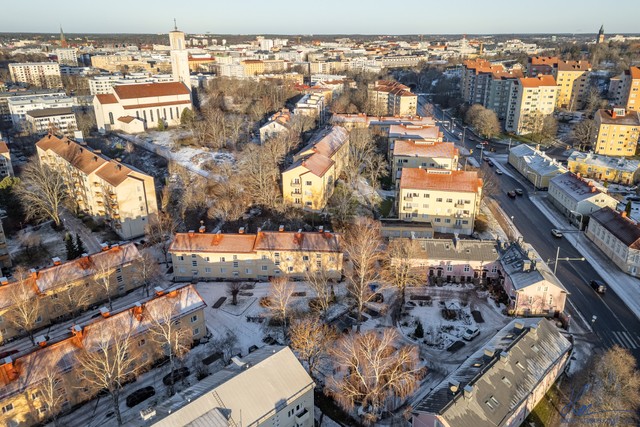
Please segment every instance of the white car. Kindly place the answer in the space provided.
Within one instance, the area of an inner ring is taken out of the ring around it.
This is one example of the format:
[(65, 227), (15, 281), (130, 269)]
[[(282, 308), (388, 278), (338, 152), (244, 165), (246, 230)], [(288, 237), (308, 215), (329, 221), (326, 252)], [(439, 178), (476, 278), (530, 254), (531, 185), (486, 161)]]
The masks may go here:
[(463, 339), (467, 341), (471, 341), (472, 340), (479, 335), (480, 331), (477, 327), (471, 327), (466, 330), (463, 336)]
[(474, 147), (477, 149), (482, 149), (485, 147), (481, 144), (478, 144)]
[(564, 235), (563, 234), (560, 230), (556, 229), (551, 229), (551, 234), (555, 237), (560, 238)]
[(502, 175), (503, 173), (500, 169), (496, 169), (496, 174), (498, 175)]

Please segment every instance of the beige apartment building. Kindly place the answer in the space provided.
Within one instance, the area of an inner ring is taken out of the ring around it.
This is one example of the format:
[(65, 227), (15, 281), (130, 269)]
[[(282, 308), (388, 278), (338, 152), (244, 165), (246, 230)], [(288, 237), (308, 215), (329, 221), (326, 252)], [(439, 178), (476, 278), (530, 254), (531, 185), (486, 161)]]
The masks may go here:
[(482, 191), (482, 181), (476, 171), (465, 171), (438, 169), (407, 169), (402, 169), (397, 191), (397, 205), (400, 221), (430, 222), (435, 232), (469, 234), (473, 233), (475, 217), (479, 211)]
[(585, 99), (586, 92), (589, 86), (589, 77), (591, 69), (591, 64), (587, 61), (567, 61), (559, 60), (554, 66), (554, 70), (553, 74), (556, 79), (558, 87), (556, 102), (556, 107), (562, 109), (573, 111), (583, 108)]
[(636, 66), (633, 66), (626, 70), (619, 76), (612, 78), (610, 82), (609, 92), (609, 96), (613, 99), (616, 106), (624, 106), (627, 110), (634, 111), (640, 111), (640, 67)]
[[(94, 398), (98, 392), (82, 384), (82, 366), (78, 360), (82, 353), (99, 351), (116, 339), (126, 339), (128, 343), (128, 355), (137, 362), (130, 369), (132, 376), (136, 377), (150, 368), (164, 353), (154, 338), (152, 330), (158, 327), (156, 319), (163, 320), (168, 314), (177, 327), (176, 336), (184, 336), (185, 344), (193, 343), (207, 335), (204, 312), (205, 303), (192, 285), (158, 290), (153, 297), (141, 300), (133, 307), (112, 313), (107, 310), (102, 311), (103, 316), (73, 326), (67, 334), (50, 342), (43, 336), (38, 337), (38, 345), (0, 360), (0, 419), (7, 425), (35, 425), (43, 422), (58, 413), (69, 411), (75, 406)], [(50, 405), (54, 400), (55, 406)]]
[(404, 169), (410, 168), (437, 169), (456, 170), (458, 165), (459, 151), (452, 142), (438, 142), (418, 140), (395, 140), (390, 146), (390, 154), (389, 158), (392, 166), (392, 178), (393, 182), (400, 178), (400, 175)]
[(168, 126), (180, 126), (180, 119), (184, 109), (192, 110), (191, 95), (190, 89), (182, 82), (158, 82), (154, 83), (130, 84), (113, 86), (110, 94), (95, 95), (93, 102), (98, 130), (102, 132), (119, 130), (130, 133), (139, 133), (148, 128), (156, 128), (160, 119)]
[(640, 113), (632, 110), (625, 110), (625, 108), (613, 108), (610, 110), (598, 110), (595, 115), (594, 119), (598, 130), (594, 147), (594, 153), (610, 156), (623, 156), (630, 157), (636, 154), (637, 146), (640, 135)]
[(632, 220), (626, 217), (626, 212), (618, 212), (610, 207), (606, 207), (592, 214), (586, 231), (586, 235), (604, 254), (624, 272), (635, 277), (640, 277), (640, 227)]
[(248, 59), (249, 60), (244, 60), (240, 63), (242, 66), (244, 71), (244, 75), (248, 77), (254, 76), (265, 73), (265, 65), (264, 61), (260, 60), (256, 60)]
[(76, 115), (71, 107), (64, 107), (62, 108), (51, 108), (32, 110), (27, 112), (25, 117), (28, 129), (33, 133), (38, 134), (44, 134), (51, 131), (55, 127), (59, 132), (69, 136), (73, 135), (74, 131), (78, 129)]
[(41, 62), (39, 63), (15, 63), (9, 64), (9, 70), (12, 81), (16, 83), (25, 83), (32, 86), (43, 88), (51, 88), (53, 89), (62, 87), (60, 68), (59, 64), (55, 62)]
[(514, 80), (507, 115), (505, 122), (505, 128), (508, 132), (512, 132), (519, 135), (539, 132), (541, 130), (544, 118), (553, 113), (555, 108), (558, 90), (554, 77), (550, 75), (540, 75), (536, 77), (521, 78)]
[(49, 134), (36, 143), (37, 154), (40, 161), (61, 172), (66, 182), (70, 196), (77, 206), (78, 210), (104, 220), (124, 239), (145, 235), (145, 229), (151, 216), (157, 212), (157, 202), (153, 177), (105, 156), (100, 153), (65, 137), (61, 139), (53, 135)]
[(0, 140), (0, 180), (1, 180), (8, 176), (14, 176), (14, 173), (12, 165), (10, 151), (5, 141)]
[(0, 343), (25, 334), (25, 331), (19, 328), (10, 320), (15, 311), (23, 307), (25, 301), (37, 301), (38, 319), (34, 329), (41, 329), (76, 316), (98, 303), (104, 302), (109, 298), (123, 295), (140, 286), (134, 276), (135, 264), (141, 257), (133, 242), (121, 246), (115, 245), (110, 248), (106, 245), (101, 252), (83, 256), (74, 260), (62, 262), (57, 258), (53, 258), (53, 266), (31, 271), (30, 276), (9, 282), (6, 278), (0, 278), (0, 332)]
[(405, 116), (415, 116), (417, 113), (417, 95), (413, 94), (408, 87), (397, 82), (389, 81), (377, 81), (374, 83), (369, 84), (368, 91), (369, 103), (378, 115)]
[(304, 278), (308, 272), (322, 271), (335, 280), (339, 280), (342, 274), (343, 256), (341, 246), (341, 236), (327, 231), (311, 232), (288, 232), (281, 226), (279, 231), (259, 231), (255, 234), (245, 234), (242, 228), (238, 234), (206, 233), (201, 227), (200, 232), (177, 233), (169, 250), (172, 257), (175, 280), (265, 280), (271, 277), (286, 276), (299, 279)]
[(137, 72), (141, 71), (155, 74), (160, 73), (172, 73), (172, 65), (170, 61), (152, 61), (151, 58), (147, 59), (129, 55), (113, 54), (115, 55), (99, 55), (91, 56), (91, 63), (92, 67), (107, 71), (112, 73), (118, 71)]
[(335, 182), (342, 172), (349, 156), (349, 137), (347, 131), (338, 125), (317, 133), (309, 144), (294, 156), (294, 163), (282, 173), (282, 188), (284, 201), (298, 207), (311, 210), (322, 210), (333, 193)]

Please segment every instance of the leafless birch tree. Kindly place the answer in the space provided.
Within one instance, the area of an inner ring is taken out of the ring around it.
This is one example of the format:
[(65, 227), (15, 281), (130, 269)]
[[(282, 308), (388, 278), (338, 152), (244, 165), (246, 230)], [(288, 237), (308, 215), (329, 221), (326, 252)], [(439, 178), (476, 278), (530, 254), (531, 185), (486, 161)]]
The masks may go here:
[(27, 219), (34, 219), (38, 221), (52, 220), (58, 228), (62, 222), (61, 215), (61, 211), (67, 198), (67, 186), (61, 173), (38, 160), (35, 156), (29, 162), (22, 171), (21, 178), (21, 182), (15, 188), (15, 193), (23, 206)]
[(305, 274), (305, 279), (316, 295), (316, 299), (319, 310), (320, 309), (322, 318), (326, 319), (327, 311), (335, 297), (335, 294), (332, 281), (326, 269), (316, 269), (308, 268)]
[(162, 273), (156, 260), (149, 251), (143, 251), (140, 258), (134, 262), (133, 276), (133, 281), (143, 288), (147, 297), (148, 297), (153, 286), (158, 284), (158, 283), (162, 278)]
[(290, 305), (295, 288), (286, 275), (272, 278), (269, 293), (269, 308), (274, 314), (274, 316), (282, 322), (283, 341), (287, 339), (287, 321)]
[(307, 365), (310, 375), (314, 378), (318, 379), (318, 365), (322, 360), (328, 356), (328, 350), (333, 344), (337, 338), (337, 334), (334, 328), (326, 324), (320, 319), (316, 317), (307, 317), (293, 321), (290, 328), (290, 344), (293, 349), (298, 355)]
[(342, 338), (332, 352), (337, 373), (328, 380), (327, 390), (345, 410), (351, 411), (357, 405), (361, 406), (365, 425), (372, 425), (377, 421), (384, 410), (392, 410), (398, 407), (403, 399), (415, 391), (423, 372), (418, 365), (418, 352), (416, 347), (399, 345), (397, 332), (393, 329), (387, 329), (381, 332), (371, 330), (361, 334), (351, 334)]
[(406, 298), (406, 287), (420, 286), (426, 284), (426, 269), (419, 270), (415, 265), (418, 258), (426, 258), (426, 255), (417, 241), (411, 239), (401, 238), (391, 240), (385, 253), (383, 276), (386, 282), (397, 288), (401, 295), (401, 303), (404, 305)]
[(41, 302), (36, 289), (36, 285), (34, 281), (30, 279), (30, 272), (20, 265), (14, 272), (15, 283), (7, 284), (8, 296), (12, 303), (7, 318), (18, 330), (23, 331), (27, 334), (31, 342), (35, 344), (33, 331), (37, 328), (39, 320), (41, 322)]

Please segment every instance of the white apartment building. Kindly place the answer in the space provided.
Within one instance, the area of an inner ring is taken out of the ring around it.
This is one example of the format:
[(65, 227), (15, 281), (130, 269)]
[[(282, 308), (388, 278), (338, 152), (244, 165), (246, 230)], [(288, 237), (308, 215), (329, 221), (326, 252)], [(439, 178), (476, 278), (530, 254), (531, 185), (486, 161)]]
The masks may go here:
[(35, 86), (45, 88), (57, 88), (62, 87), (60, 68), (59, 64), (55, 62), (42, 62), (38, 63), (17, 63), (9, 64), (9, 70), (12, 81), (16, 83), (24, 83)]
[(9, 112), (11, 116), (11, 120), (14, 127), (18, 128), (23, 125), (26, 120), (27, 113), (36, 110), (59, 108), (71, 108), (77, 105), (75, 97), (70, 97), (63, 93), (55, 93), (46, 95), (18, 97), (9, 98), (8, 101)]
[(60, 48), (53, 51), (57, 57), (57, 62), (61, 65), (65, 65), (74, 67), (78, 66), (78, 50), (75, 48)]
[(6, 143), (2, 140), (0, 140), (0, 180), (1, 180), (8, 176), (14, 176), (14, 172), (12, 166), (11, 160), (10, 151)]
[(62, 108), (51, 108), (29, 111), (26, 115), (26, 127), (32, 132), (36, 134), (44, 134), (51, 130), (53, 125), (60, 132), (66, 135), (73, 135), (74, 131), (77, 130), (77, 124), (76, 115), (71, 107), (64, 107)]
[(513, 82), (505, 123), (505, 129), (509, 132), (513, 132), (519, 135), (539, 132), (541, 130), (544, 117), (550, 115), (554, 112), (558, 90), (555, 78), (550, 75), (538, 75), (537, 77), (519, 78)]
[(321, 94), (310, 93), (305, 95), (297, 102), (293, 111), (293, 115), (304, 115), (316, 118), (318, 119), (320, 123), (324, 123), (325, 117), (325, 97)]

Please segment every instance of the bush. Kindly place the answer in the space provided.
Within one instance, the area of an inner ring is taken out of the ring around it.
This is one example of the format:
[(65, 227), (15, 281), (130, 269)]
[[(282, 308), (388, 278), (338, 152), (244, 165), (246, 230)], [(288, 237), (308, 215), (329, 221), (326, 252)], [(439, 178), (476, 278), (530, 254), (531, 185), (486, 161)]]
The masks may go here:
[(476, 218), (475, 225), (475, 231), (479, 233), (482, 233), (488, 230), (489, 227), (487, 218), (482, 215), (478, 215)]
[(417, 338), (423, 338), (424, 336), (424, 330), (422, 325), (420, 321), (418, 319), (416, 328), (414, 334), (414, 336)]

